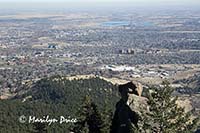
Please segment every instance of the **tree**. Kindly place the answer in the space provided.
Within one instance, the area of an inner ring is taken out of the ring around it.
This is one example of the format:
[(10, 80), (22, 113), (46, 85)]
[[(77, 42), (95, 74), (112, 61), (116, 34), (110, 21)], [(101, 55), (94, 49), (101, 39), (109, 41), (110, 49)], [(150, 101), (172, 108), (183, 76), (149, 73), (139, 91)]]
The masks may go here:
[(33, 128), (34, 126), (34, 130), (31, 132), (36, 133), (47, 133), (46, 125), (43, 123), (34, 123)]
[(112, 109), (109, 105), (107, 101), (105, 101), (105, 106), (101, 114), (102, 114), (103, 121), (104, 123), (103, 122), (103, 127), (101, 131), (104, 133), (110, 133), (110, 129), (112, 124), (112, 119), (113, 113)]
[(199, 120), (198, 118), (192, 120), (191, 118), (192, 114), (190, 112), (186, 112), (185, 113), (184, 108), (178, 106), (176, 102), (178, 97), (171, 96), (174, 91), (174, 89), (170, 86), (168, 82), (163, 82), (162, 86), (164, 87), (158, 88), (154, 87), (150, 89), (151, 91), (148, 95), (148, 101), (147, 103), (149, 107), (149, 111), (145, 112), (142, 113), (142, 130), (145, 132), (167, 133), (185, 133), (194, 132), (197, 128)]
[(77, 114), (78, 114), (78, 122), (75, 123), (73, 128), (72, 129), (73, 132), (76, 133), (101, 133), (104, 127), (103, 128), (104, 123), (102, 119), (101, 113), (99, 111), (96, 104), (94, 104), (91, 100), (89, 96), (86, 96), (82, 105)]

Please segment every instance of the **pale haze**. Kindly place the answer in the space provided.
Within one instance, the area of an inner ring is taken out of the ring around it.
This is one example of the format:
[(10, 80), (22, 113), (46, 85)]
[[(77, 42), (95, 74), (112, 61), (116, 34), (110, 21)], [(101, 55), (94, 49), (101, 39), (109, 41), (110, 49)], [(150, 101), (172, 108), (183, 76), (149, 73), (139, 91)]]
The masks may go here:
[(33, 8), (38, 7), (47, 9), (48, 7), (49, 9), (56, 8), (66, 8), (68, 7), (76, 9), (81, 8), (87, 8), (87, 9), (99, 7), (104, 8), (119, 8), (117, 7), (124, 8), (140, 8), (145, 9), (150, 8), (154, 9), (155, 8), (172, 8), (176, 9), (176, 7), (186, 9), (198, 9), (200, 6), (200, 0), (0, 0), (0, 9), (4, 9), (27, 8)]

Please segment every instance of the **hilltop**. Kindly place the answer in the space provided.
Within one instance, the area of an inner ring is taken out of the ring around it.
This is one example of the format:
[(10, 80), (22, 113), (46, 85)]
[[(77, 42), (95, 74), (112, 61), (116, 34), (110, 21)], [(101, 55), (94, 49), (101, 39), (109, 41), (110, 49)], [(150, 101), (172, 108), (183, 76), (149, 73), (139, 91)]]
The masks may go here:
[[(32, 115), (39, 116), (49, 115), (52, 117), (66, 116), (76, 117), (76, 113), (79, 108), (83, 98), (87, 95), (90, 96), (93, 101), (98, 105), (102, 112), (105, 106), (109, 107), (113, 112), (116, 103), (119, 98), (118, 93), (117, 86), (100, 78), (96, 77), (91, 78), (87, 79), (76, 79), (70, 80), (63, 77), (57, 76), (53, 76), (53, 77), (41, 79), (31, 85), (27, 86), (23, 91), (21, 90), (16, 96), (11, 99), (4, 100), (0, 100), (0, 105), (2, 116), (0, 123), (1, 127), (1, 131), (8, 131), (8, 130), (12, 124), (12, 132), (20, 132), (22, 133), (28, 131), (34, 127), (30, 124), (22, 124), (18, 122), (19, 116), (23, 115), (28, 116)], [(67, 130), (70, 124), (56, 125), (56, 124), (48, 128), (48, 131), (52, 132), (52, 130), (55, 130), (63, 132)]]

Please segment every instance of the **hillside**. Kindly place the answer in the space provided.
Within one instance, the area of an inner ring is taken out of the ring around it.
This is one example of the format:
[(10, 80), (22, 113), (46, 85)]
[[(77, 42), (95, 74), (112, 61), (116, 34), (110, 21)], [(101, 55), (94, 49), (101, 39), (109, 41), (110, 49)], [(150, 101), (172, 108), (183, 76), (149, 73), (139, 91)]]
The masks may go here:
[[(11, 99), (0, 100), (0, 115), (1, 113), (0, 126), (1, 132), (13, 132), (26, 133), (33, 132), (35, 125), (27, 122), (21, 124), (19, 121), (20, 116), (25, 116), (27, 121), (29, 116), (35, 116), (41, 118), (45, 116), (49, 116), (51, 118), (58, 118), (61, 116), (75, 118), (77, 117), (77, 111), (82, 109), (82, 104), (84, 100), (85, 96), (89, 96), (93, 102), (98, 106), (98, 110), (103, 114), (107, 108), (112, 116), (115, 110), (115, 105), (120, 98), (118, 92), (117, 86), (106, 80), (102, 78), (92, 76), (87, 78), (70, 78), (58, 76), (52, 76), (54, 77), (44, 78), (39, 80), (33, 83), (28, 85), (22, 89), (20, 89), (16, 96)], [(180, 97), (178, 104), (183, 105), (183, 107), (186, 107), (186, 111), (192, 110), (190, 109), (194, 107), (194, 108), (198, 113), (199, 105), (198, 100), (200, 96), (194, 96)], [(52, 132), (68, 132), (69, 127), (71, 127), (71, 123), (63, 124), (54, 123), (50, 126), (46, 125), (47, 131), (51, 133)], [(145, 106), (144, 102), (146, 101), (145, 99), (137, 96), (133, 97), (135, 98), (131, 97), (135, 100), (132, 108), (137, 112), (141, 105)], [(140, 102), (142, 104), (136, 104)]]
[(195, 74), (196, 75), (190, 77), (186, 79), (176, 81), (175, 83), (178, 83), (183, 85), (184, 86), (183, 88), (179, 88), (178, 90), (179, 92), (187, 94), (200, 93), (200, 74), (199, 73)]
[[(69, 80), (65, 78), (57, 76), (48, 78), (42, 79), (38, 81), (32, 85), (26, 88), (26, 91), (22, 92), (17, 95), (12, 99), (8, 100), (0, 100), (0, 105), (2, 117), (0, 123), (1, 131), (7, 131), (9, 130), (13, 132), (19, 132), (21, 133), (26, 132), (31, 132), (33, 129), (33, 125), (27, 123), (25, 124), (19, 123), (19, 116), (23, 115), (26, 116), (33, 116), (42, 117), (46, 115), (56, 118), (60, 116), (64, 116), (68, 117), (69, 116), (73, 118), (76, 117), (76, 113), (79, 108), (83, 98), (87, 95), (91, 97), (94, 102), (98, 105), (100, 110), (104, 110), (101, 108), (106, 106), (110, 108), (114, 111), (115, 104), (118, 100), (118, 96), (117, 87), (111, 84), (111, 83), (99, 78), (79, 79)], [(54, 124), (48, 127), (47, 131), (52, 132), (55, 130), (61, 132), (66, 132), (70, 124)]]

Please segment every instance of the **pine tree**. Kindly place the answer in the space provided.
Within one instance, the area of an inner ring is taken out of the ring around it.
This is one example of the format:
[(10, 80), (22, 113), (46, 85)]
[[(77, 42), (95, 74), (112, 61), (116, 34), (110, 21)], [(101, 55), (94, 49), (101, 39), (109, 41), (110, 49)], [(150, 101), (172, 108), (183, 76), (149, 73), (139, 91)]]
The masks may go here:
[(35, 133), (47, 133), (46, 125), (43, 123), (34, 123), (34, 126), (33, 124), (34, 128), (32, 132)]
[(102, 113), (101, 113), (104, 124), (103, 122), (103, 128), (101, 129), (102, 133), (109, 133), (110, 132), (110, 128), (112, 124), (112, 119), (113, 113), (112, 109), (109, 105), (107, 101), (105, 101), (105, 108), (104, 108)]
[(72, 131), (75, 133), (101, 133), (104, 127), (103, 126), (104, 122), (103, 122), (101, 114), (98, 109), (96, 104), (94, 104), (91, 100), (89, 96), (86, 96), (82, 105), (77, 114), (78, 116), (78, 122), (73, 125)]
[(158, 88), (154, 87), (149, 90), (153, 90), (148, 95), (148, 101), (149, 111), (145, 112), (143, 112), (142, 119), (143, 127), (142, 125), (142, 130), (145, 132), (168, 133), (188, 133), (193, 132), (197, 129), (197, 125), (199, 121), (199, 119), (198, 118), (191, 120), (192, 113), (188, 112), (186, 113), (182, 107), (178, 107), (177, 103), (176, 102), (178, 98), (178, 97), (171, 96), (174, 91), (174, 89), (170, 86), (168, 82), (163, 82), (162, 87)]

